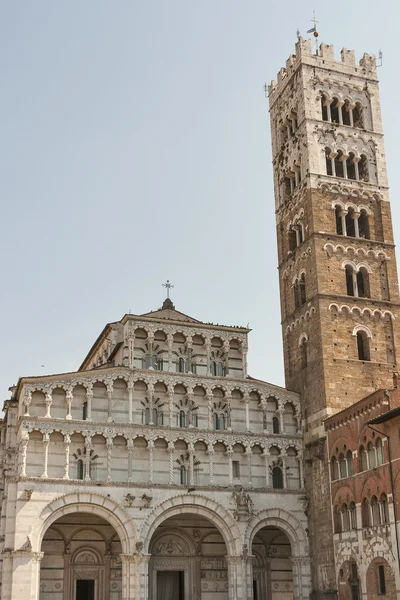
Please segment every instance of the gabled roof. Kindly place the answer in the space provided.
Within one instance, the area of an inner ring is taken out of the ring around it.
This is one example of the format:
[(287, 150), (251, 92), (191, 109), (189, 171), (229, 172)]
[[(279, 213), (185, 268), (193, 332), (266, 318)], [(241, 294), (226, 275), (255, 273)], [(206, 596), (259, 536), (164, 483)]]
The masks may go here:
[(202, 322), (181, 312), (176, 310), (174, 305), (171, 300), (167, 298), (160, 309), (146, 313), (139, 316), (143, 317), (147, 317), (177, 321), (181, 321), (193, 323), (202, 323)]

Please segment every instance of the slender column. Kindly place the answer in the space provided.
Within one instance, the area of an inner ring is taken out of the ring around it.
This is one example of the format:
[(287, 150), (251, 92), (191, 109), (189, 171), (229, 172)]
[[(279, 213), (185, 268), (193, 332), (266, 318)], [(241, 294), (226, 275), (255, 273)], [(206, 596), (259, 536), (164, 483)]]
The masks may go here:
[(342, 107), (344, 103), (343, 101), (338, 101), (336, 105), (338, 109), (339, 123), (341, 125), (343, 125), (343, 120)]
[(70, 435), (66, 434), (64, 434), (64, 439), (65, 457), (64, 470), (64, 474), (63, 478), (65, 479), (69, 479), (69, 475), (70, 455), (70, 445), (71, 441), (70, 439)]
[(87, 404), (87, 409), (86, 420), (91, 422), (92, 418), (92, 408), (93, 392), (93, 388), (91, 384), (89, 384), (87, 388), (86, 394)]
[(358, 297), (358, 286), (357, 279), (357, 275), (353, 270), (352, 275), (353, 287), (354, 297)]
[(128, 364), (130, 369), (134, 369), (134, 355), (135, 339), (135, 335), (131, 334), (128, 339)]
[(284, 456), (282, 456), (282, 464), (283, 482), (283, 486), (285, 490), (287, 487), (287, 458), (284, 454)]
[(284, 433), (285, 428), (284, 427), (284, 408), (281, 404), (278, 409), (279, 418), (280, 422), (280, 433)]
[(51, 418), (51, 411), (50, 413), (52, 402), (52, 396), (51, 392), (47, 392), (45, 396), (46, 411), (45, 418)]
[(132, 482), (133, 478), (132, 476), (133, 466), (133, 461), (134, 441), (130, 438), (127, 443), (128, 455), (128, 482)]
[(20, 458), (21, 464), (20, 473), (21, 477), (26, 477), (26, 465), (27, 451), (29, 440), (29, 435), (25, 437), (23, 437), (20, 441)]
[(192, 374), (192, 337), (189, 335), (187, 335), (186, 340), (186, 345), (188, 361), (188, 373)]
[(247, 461), (248, 465), (248, 485), (251, 486), (252, 486), (252, 467), (251, 462), (252, 456), (252, 452), (250, 447), (247, 447), (246, 452)]
[(151, 332), (149, 332), (148, 335), (148, 342), (149, 352), (150, 362), (149, 369), (152, 370), (154, 369), (153, 364), (153, 350), (154, 338), (154, 334)]
[(85, 450), (84, 471), (84, 480), (88, 481), (91, 479), (90, 474), (90, 462), (91, 458), (90, 454), (92, 447), (91, 440), (91, 436), (88, 434), (86, 434), (85, 441)]
[(207, 397), (208, 405), (208, 427), (209, 429), (213, 429), (212, 409), (213, 399), (213, 398), (212, 394), (209, 394), (205, 397)]
[(232, 430), (231, 417), (231, 396), (227, 394), (225, 397), (225, 399), (227, 403), (227, 428), (230, 432)]
[(354, 159), (355, 174), (355, 177), (358, 182), (359, 179), (359, 167), (358, 162), (359, 164), (359, 159)]
[(24, 401), (25, 411), (24, 416), (28, 416), (29, 418), (29, 407), (31, 403), (32, 399), (32, 395), (31, 391), (29, 391), (25, 390), (24, 397)]
[(107, 422), (111, 422), (112, 420), (112, 409), (113, 389), (113, 383), (111, 380), (107, 385), (108, 408), (108, 411)]
[(353, 215), (354, 225), (355, 233), (355, 237), (357, 238), (361, 237), (359, 235), (359, 224), (358, 220), (360, 216), (360, 213), (355, 212)]
[(72, 389), (68, 389), (66, 393), (67, 411), (66, 420), (71, 420), (72, 418), (72, 413), (71, 415), (72, 408), (73, 394)]
[(248, 347), (246, 343), (242, 343), (242, 354), (243, 374), (243, 378), (246, 378), (247, 376), (247, 357)]
[(192, 444), (189, 444), (189, 450), (188, 448), (189, 456), (189, 480), (190, 486), (194, 486), (194, 448)]
[(298, 458), (299, 466), (299, 471), (300, 487), (302, 490), (305, 486), (304, 485), (304, 474), (303, 461), (303, 457), (301, 453)]
[(169, 426), (172, 427), (173, 425), (173, 406), (174, 390), (173, 386), (168, 386), (168, 402)]
[(172, 370), (172, 356), (173, 340), (173, 336), (170, 332), (167, 337), (168, 349), (168, 371), (171, 372)]
[(173, 464), (174, 456), (174, 445), (173, 441), (168, 443), (169, 463), (169, 483), (171, 486), (174, 482), (174, 468)]
[(332, 101), (327, 100), (325, 103), (325, 105), (327, 109), (327, 120), (329, 121), (333, 120), (331, 118), (331, 103)]
[(250, 397), (248, 393), (245, 393), (244, 397), (245, 405), (245, 414), (246, 426), (246, 430), (249, 431), (250, 429), (250, 424), (249, 409)]
[(269, 452), (264, 449), (263, 456), (265, 463), (265, 473), (266, 487), (268, 488), (270, 487), (269, 472)]
[(229, 447), (226, 453), (226, 454), (228, 457), (228, 463), (229, 481), (229, 485), (233, 486), (233, 466), (232, 462), (233, 450), (230, 448)]
[(212, 444), (208, 444), (208, 448), (207, 453), (209, 457), (209, 468), (210, 478), (209, 482), (212, 486), (214, 483), (213, 464), (213, 462), (214, 450)]
[(343, 177), (347, 179), (348, 178), (347, 167), (347, 163), (346, 161), (348, 157), (347, 156), (343, 156), (342, 162), (343, 164)]
[(153, 440), (149, 440), (148, 443), (149, 462), (148, 466), (149, 470), (149, 483), (153, 483), (153, 454), (154, 444)]
[(154, 425), (153, 418), (153, 403), (154, 389), (153, 385), (149, 383), (148, 386), (148, 392), (149, 412), (149, 425)]
[(355, 108), (355, 104), (351, 104), (350, 103), (349, 108), (350, 126), (354, 127), (353, 110)]
[(342, 234), (343, 236), (347, 236), (346, 217), (348, 213), (348, 211), (347, 210), (343, 210), (338, 214), (340, 214), (342, 225)]
[(205, 343), (206, 347), (207, 361), (207, 375), (211, 374), (210, 362), (211, 348), (211, 341), (210, 339), (206, 339)]
[(299, 226), (295, 226), (294, 228), (296, 236), (296, 245), (297, 247), (300, 246), (300, 231), (298, 227)]
[(225, 376), (228, 376), (229, 374), (229, 355), (230, 345), (229, 341), (225, 340), (223, 345), (223, 349), (225, 354)]
[(48, 465), (48, 452), (50, 437), (49, 433), (45, 433), (43, 436), (44, 453), (43, 464), (43, 471), (41, 477), (43, 478), (47, 478), (48, 476), (48, 471), (47, 473)]
[(134, 381), (130, 380), (128, 382), (128, 423), (132, 423), (133, 421), (133, 401), (134, 385)]
[(193, 393), (189, 392), (187, 395), (188, 400), (188, 404), (189, 408), (188, 413), (189, 418), (188, 419), (188, 426), (189, 428), (193, 428)]
[(107, 450), (107, 469), (106, 482), (110, 482), (112, 478), (111, 475), (111, 465), (112, 457), (113, 439), (111, 438), (107, 438), (107, 442), (106, 446)]
[(294, 171), (295, 177), (295, 187), (297, 187), (300, 181), (299, 176), (299, 171), (297, 169)]

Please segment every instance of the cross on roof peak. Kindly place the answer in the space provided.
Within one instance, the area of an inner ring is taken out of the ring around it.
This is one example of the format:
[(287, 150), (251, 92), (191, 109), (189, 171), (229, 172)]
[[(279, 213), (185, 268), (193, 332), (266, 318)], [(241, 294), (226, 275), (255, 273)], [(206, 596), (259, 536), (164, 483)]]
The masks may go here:
[(167, 292), (167, 297), (169, 300), (170, 296), (170, 289), (174, 288), (174, 285), (171, 284), (169, 280), (167, 280), (166, 283), (162, 284), (162, 286), (166, 288)]

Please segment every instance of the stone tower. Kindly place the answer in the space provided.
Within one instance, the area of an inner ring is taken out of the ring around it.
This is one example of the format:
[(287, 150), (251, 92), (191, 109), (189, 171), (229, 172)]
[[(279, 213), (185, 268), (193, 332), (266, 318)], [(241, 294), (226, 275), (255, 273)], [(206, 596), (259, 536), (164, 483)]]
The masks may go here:
[(313, 569), (313, 590), (316, 597), (328, 596), (336, 589), (334, 569), (328, 474), (322, 423), (325, 418), (381, 388), (390, 388), (397, 384), (397, 352), (399, 336), (395, 318), (399, 313), (399, 294), (390, 209), (375, 57), (365, 54), (357, 65), (353, 51), (342, 49), (340, 61), (335, 60), (333, 46), (321, 44), (318, 54), (313, 54), (311, 41), (300, 38), (296, 46), (296, 53), (290, 56), (269, 89), (282, 322), (286, 387), (301, 393), (304, 434), (310, 541)]

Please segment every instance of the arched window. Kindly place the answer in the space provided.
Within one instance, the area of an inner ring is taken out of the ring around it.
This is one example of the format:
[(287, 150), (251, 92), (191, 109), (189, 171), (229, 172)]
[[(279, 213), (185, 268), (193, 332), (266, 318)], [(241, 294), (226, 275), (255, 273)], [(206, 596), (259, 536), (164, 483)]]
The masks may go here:
[(333, 98), (333, 100), (330, 107), (331, 109), (331, 122), (334, 123), (338, 124), (342, 121), (341, 120), (339, 116), (339, 111), (341, 111), (338, 100), (337, 98)]
[(340, 478), (346, 478), (347, 476), (347, 467), (345, 458), (343, 454), (340, 454), (339, 457), (339, 470)]
[(369, 178), (368, 165), (367, 157), (365, 155), (361, 155), (361, 158), (358, 165), (359, 175), (359, 179), (366, 182), (369, 182)]
[(344, 169), (343, 162), (344, 158), (343, 151), (339, 150), (336, 155), (334, 161), (334, 162), (336, 177), (340, 177), (343, 178), (344, 176)]
[(301, 339), (300, 346), (300, 351), (301, 365), (302, 369), (305, 369), (308, 365), (308, 341), (305, 336)]
[(364, 361), (370, 361), (370, 354), (369, 339), (367, 334), (363, 331), (358, 331), (356, 335), (357, 339), (357, 343), (358, 359)]
[(340, 206), (336, 206), (335, 209), (336, 232), (339, 235), (344, 235), (343, 230), (342, 212), (343, 210)]
[(375, 448), (373, 446), (372, 442), (369, 442), (367, 447), (368, 457), (369, 468), (371, 469), (376, 467), (377, 465)]
[(389, 513), (388, 500), (386, 494), (382, 494), (381, 497), (380, 501), (381, 523), (385, 524), (389, 523)]
[(372, 523), (370, 523), (374, 526), (380, 525), (381, 524), (380, 519), (380, 509), (376, 496), (371, 497), (371, 503)]
[(342, 531), (342, 524), (341, 513), (338, 507), (339, 506), (335, 506), (333, 515), (334, 519), (334, 532), (337, 533), (341, 533)]
[(339, 478), (339, 474), (338, 463), (336, 457), (332, 457), (331, 462), (331, 476), (332, 480), (336, 480)]
[(354, 502), (355, 501), (352, 501), (349, 506), (350, 520), (350, 529), (353, 530), (357, 529), (357, 523), (356, 506)]
[(225, 430), (225, 415), (222, 413), (214, 413), (213, 416), (213, 421), (214, 429), (217, 430)]
[(283, 489), (283, 476), (282, 471), (280, 467), (274, 467), (272, 470), (273, 489)]
[(302, 274), (299, 281), (299, 295), (300, 305), (302, 305), (306, 303), (306, 288), (305, 275), (303, 272)]
[(359, 450), (359, 458), (360, 470), (361, 472), (366, 470), (368, 469), (367, 456), (365, 450), (363, 446), (361, 446)]
[(82, 459), (79, 459), (77, 462), (77, 479), (79, 480), (83, 480), (84, 478), (84, 463)]
[(328, 118), (327, 101), (325, 95), (321, 95), (321, 108), (322, 120), (325, 121), (329, 121), (330, 119)]
[(376, 450), (377, 464), (378, 466), (383, 464), (384, 460), (383, 453), (383, 448), (382, 439), (378, 437), (376, 445)]
[(354, 127), (362, 128), (364, 127), (363, 118), (363, 110), (362, 106), (360, 102), (357, 102), (354, 107), (353, 110), (353, 123)]
[(362, 503), (361, 509), (362, 517), (362, 526), (364, 527), (368, 527), (371, 525), (370, 512), (370, 507), (367, 499), (365, 498)]
[(87, 402), (85, 401), (82, 406), (82, 420), (87, 420)]
[(357, 285), (358, 297), (362, 297), (369, 298), (370, 296), (369, 273), (365, 267), (361, 267), (357, 274)]
[(354, 210), (353, 208), (349, 208), (345, 218), (346, 230), (346, 236), (351, 237), (356, 237), (356, 233), (354, 219), (355, 215), (354, 214)]
[(346, 456), (347, 466), (347, 470), (348, 476), (350, 476), (354, 475), (353, 456), (352, 451), (350, 450), (348, 450)]
[(343, 124), (344, 125), (350, 126), (352, 123), (350, 116), (350, 104), (349, 100), (346, 100), (342, 108), (342, 112)]
[(148, 425), (150, 422), (150, 408), (148, 407), (146, 407), (144, 411), (144, 416), (142, 412), (142, 414), (144, 417), (144, 424)]
[(289, 251), (293, 251), (295, 250), (297, 246), (296, 231), (292, 228), (291, 227), (288, 233), (288, 239)]
[(330, 176), (335, 175), (334, 170), (334, 160), (332, 157), (332, 153), (331, 149), (327, 147), (326, 149), (325, 147), (325, 154), (326, 170), (326, 174)]
[(183, 465), (181, 465), (180, 470), (180, 481), (181, 485), (187, 485), (188, 478), (187, 475), (187, 468)]
[(347, 174), (347, 178), (352, 180), (356, 180), (357, 178), (356, 176), (357, 174), (355, 162), (355, 156), (353, 152), (350, 152), (346, 161)]
[(273, 432), (273, 433), (278, 434), (280, 433), (280, 423), (279, 418), (275, 416), (272, 420)]
[(186, 415), (185, 411), (181, 410), (179, 413), (179, 426), (182, 427), (186, 427)]
[(369, 224), (368, 215), (365, 209), (361, 209), (360, 214), (358, 221), (359, 234), (359, 238), (370, 239)]
[(353, 267), (350, 265), (346, 265), (345, 267), (346, 283), (346, 287), (347, 295), (350, 296), (355, 296), (354, 273)]
[(349, 531), (350, 529), (350, 520), (348, 508), (346, 504), (343, 504), (342, 507), (341, 511), (342, 513), (343, 531)]
[(185, 373), (185, 359), (181, 357), (178, 359), (177, 366), (177, 371), (181, 373)]

